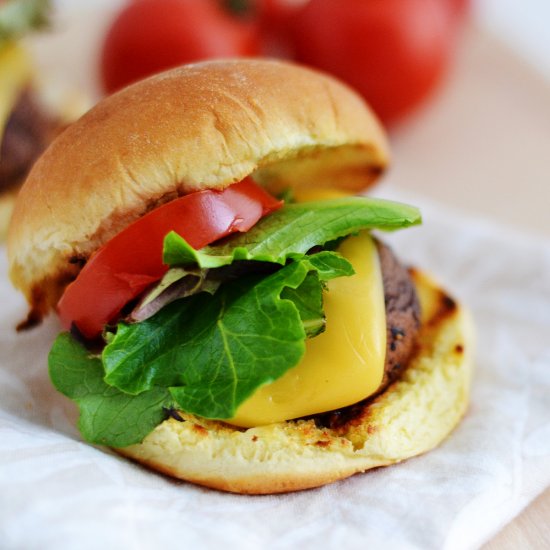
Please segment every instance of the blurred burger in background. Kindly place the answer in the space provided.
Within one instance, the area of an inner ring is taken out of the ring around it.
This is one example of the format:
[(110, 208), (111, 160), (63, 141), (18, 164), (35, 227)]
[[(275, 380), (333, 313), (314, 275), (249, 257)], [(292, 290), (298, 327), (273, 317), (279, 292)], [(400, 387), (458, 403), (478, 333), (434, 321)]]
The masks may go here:
[(107, 33), (101, 56), (101, 74), (104, 90), (110, 93), (142, 78), (182, 64), (213, 58), (246, 57), (261, 55), (286, 58), (324, 71), (336, 76), (359, 91), (386, 125), (392, 125), (404, 119), (430, 98), (444, 79), (452, 60), (460, 29), (468, 10), (469, 0), (133, 0), (126, 3), (115, 17)]
[(0, 0), (0, 240), (4, 239), (16, 195), (21, 185), (34, 162), (61, 129), (65, 122), (73, 118), (69, 108), (61, 107), (55, 115), (45, 107), (42, 96), (44, 92), (37, 83), (35, 71), (29, 55), (21, 43), (21, 39), (34, 31), (48, 26), (51, 3), (46, 0)]

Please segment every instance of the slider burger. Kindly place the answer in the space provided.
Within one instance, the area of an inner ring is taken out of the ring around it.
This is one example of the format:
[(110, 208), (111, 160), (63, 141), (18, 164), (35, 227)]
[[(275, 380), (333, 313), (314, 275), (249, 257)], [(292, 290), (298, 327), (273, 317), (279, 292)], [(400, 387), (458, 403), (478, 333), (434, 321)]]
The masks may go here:
[(57, 138), (32, 169), (16, 204), (8, 240), (11, 281), (27, 296), (31, 312), (22, 327), (32, 326), (55, 309), (65, 330), (55, 341), (49, 357), (50, 376), (57, 389), (77, 403), (80, 413), (79, 428), (86, 441), (115, 448), (118, 452), (169, 475), (221, 490), (255, 494), (283, 492), (315, 487), (428, 451), (442, 441), (458, 422), (467, 405), (470, 370), (470, 325), (462, 307), (418, 270), (407, 270), (371, 230), (395, 230), (420, 223), (417, 208), (393, 202), (350, 195), (369, 186), (385, 168), (389, 154), (383, 131), (365, 103), (347, 87), (325, 75), (280, 61), (240, 60), (189, 65), (142, 81), (102, 101)]
[[(18, 41), (22, 36), (46, 24), (50, 5), (47, 0), (0, 0), (0, 239), (4, 239), (17, 192), (34, 162), (58, 133), (62, 123), (59, 116), (52, 116), (43, 105), (42, 91), (37, 90), (34, 70), (29, 55)], [(65, 108), (68, 119), (73, 117), (69, 108)]]

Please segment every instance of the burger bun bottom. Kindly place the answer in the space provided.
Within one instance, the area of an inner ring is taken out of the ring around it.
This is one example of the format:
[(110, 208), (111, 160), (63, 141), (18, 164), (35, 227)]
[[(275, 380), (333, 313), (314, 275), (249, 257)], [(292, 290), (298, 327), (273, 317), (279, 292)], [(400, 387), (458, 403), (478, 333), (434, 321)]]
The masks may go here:
[(467, 409), (473, 356), (473, 326), (469, 314), (425, 274), (413, 270), (412, 274), (422, 306), (422, 326), (415, 355), (400, 377), (381, 394), (365, 401), (357, 414), (337, 428), (320, 427), (313, 419), (300, 419), (247, 429), (237, 428), (222, 422), (207, 420), (181, 412), (182, 421), (171, 418), (163, 422), (139, 444), (115, 450), (123, 455), (170, 476), (220, 490), (248, 494), (266, 494), (296, 491), (321, 486), (370, 469), (395, 463), (426, 452), (440, 444), (457, 425)]

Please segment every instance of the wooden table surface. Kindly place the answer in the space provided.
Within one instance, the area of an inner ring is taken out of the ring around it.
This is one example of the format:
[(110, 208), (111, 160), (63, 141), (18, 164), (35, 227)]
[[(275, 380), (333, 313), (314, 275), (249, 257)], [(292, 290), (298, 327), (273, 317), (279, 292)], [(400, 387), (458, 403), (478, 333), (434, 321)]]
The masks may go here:
[[(446, 84), (432, 103), (412, 120), (397, 130), (393, 136), (393, 169), (386, 185), (421, 193), (446, 204), (550, 241), (550, 83), (528, 66), (503, 44), (476, 28), (469, 28), (455, 66)], [(486, 550), (550, 549), (550, 489), (541, 487), (542, 494), (490, 541), (484, 546)]]
[(550, 548), (550, 489), (548, 489), (533, 502), (518, 516), (512, 521), (499, 533), (482, 548), (485, 550), (539, 549), (542, 550)]

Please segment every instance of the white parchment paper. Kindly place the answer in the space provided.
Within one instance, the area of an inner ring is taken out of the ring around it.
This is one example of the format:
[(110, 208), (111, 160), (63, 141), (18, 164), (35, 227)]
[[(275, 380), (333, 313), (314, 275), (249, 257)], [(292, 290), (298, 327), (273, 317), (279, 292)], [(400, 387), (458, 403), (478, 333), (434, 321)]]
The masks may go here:
[(444, 548), (448, 550), (478, 547), (550, 484), (550, 243), (473, 220), (415, 197), (410, 201), (423, 207), (425, 226), (390, 235), (387, 239), (405, 260), (428, 269), (472, 309), (478, 329), (478, 354), (470, 409), (461, 425), (440, 448), (424, 456), (319, 489), (283, 496), (251, 497), (229, 495), (173, 481), (135, 466), (107, 451), (82, 443), (75, 428), (75, 406), (52, 389), (45, 370), (48, 348), (59, 329), (54, 318), (36, 330), (16, 336), (12, 327), (25, 313), (23, 301), (7, 283), (5, 254), (2, 250), (0, 288), (0, 548), (80, 549), (149, 548), (349, 548)]

